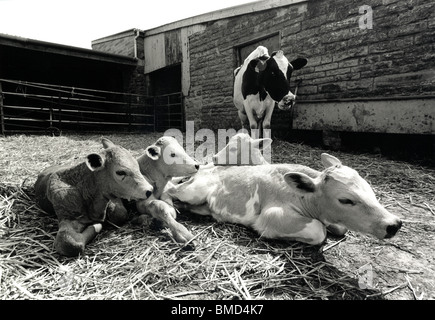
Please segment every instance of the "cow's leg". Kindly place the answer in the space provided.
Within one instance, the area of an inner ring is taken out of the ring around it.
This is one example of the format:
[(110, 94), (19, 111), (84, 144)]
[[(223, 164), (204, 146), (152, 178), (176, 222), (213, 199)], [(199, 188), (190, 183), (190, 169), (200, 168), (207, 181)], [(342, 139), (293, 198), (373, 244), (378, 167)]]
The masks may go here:
[(83, 254), (85, 246), (94, 239), (97, 234), (101, 231), (102, 225), (99, 223), (91, 225), (85, 225), (77, 221), (73, 220), (59, 220), (59, 229), (55, 241), (55, 248), (57, 252), (63, 255), (68, 256), (76, 256), (80, 254)]
[(245, 112), (239, 110), (238, 113), (239, 118), (241, 122), (241, 127), (244, 128), (245, 128), (245, 124), (248, 122), (248, 118)]
[(265, 115), (263, 119), (263, 129), (270, 129), (271, 124), (271, 120), (273, 112), (275, 105), (275, 101), (274, 101), (269, 97), (267, 97), (267, 99), (264, 103), (267, 105)]
[(246, 115), (248, 119), (250, 128), (253, 129), (257, 129), (257, 121), (253, 113), (253, 111), (250, 105), (252, 103), (249, 101), (253, 99), (248, 99), (244, 101), (244, 106)]
[(300, 241), (312, 245), (317, 245), (323, 243), (326, 238), (326, 228), (320, 221), (288, 212), (283, 207), (271, 207), (262, 211), (253, 228), (258, 231), (262, 237), (274, 239), (286, 239)]
[(154, 218), (162, 222), (164, 227), (168, 227), (175, 240), (179, 243), (185, 243), (191, 240), (193, 236), (186, 227), (179, 223), (175, 220), (176, 214), (175, 209), (169, 205), (165, 202), (160, 200), (153, 200), (149, 201), (143, 201), (137, 202), (137, 208), (140, 213), (147, 213), (151, 214)]

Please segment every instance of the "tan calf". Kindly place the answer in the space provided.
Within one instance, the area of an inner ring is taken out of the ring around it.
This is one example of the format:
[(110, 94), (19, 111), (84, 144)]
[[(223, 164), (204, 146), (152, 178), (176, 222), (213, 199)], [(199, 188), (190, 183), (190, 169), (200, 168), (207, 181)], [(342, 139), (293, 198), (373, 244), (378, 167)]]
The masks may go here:
[(89, 154), (84, 162), (74, 166), (51, 166), (40, 173), (35, 184), (36, 201), (42, 209), (57, 215), (59, 222), (59, 229), (55, 241), (55, 249), (61, 254), (67, 256), (76, 256), (83, 253), (85, 246), (102, 230), (102, 224), (106, 218), (106, 209), (112, 200), (121, 197), (127, 199), (144, 199), (151, 196), (153, 188), (145, 179), (140, 172), (138, 163), (127, 150), (106, 139), (102, 139), (104, 150), (103, 154)]

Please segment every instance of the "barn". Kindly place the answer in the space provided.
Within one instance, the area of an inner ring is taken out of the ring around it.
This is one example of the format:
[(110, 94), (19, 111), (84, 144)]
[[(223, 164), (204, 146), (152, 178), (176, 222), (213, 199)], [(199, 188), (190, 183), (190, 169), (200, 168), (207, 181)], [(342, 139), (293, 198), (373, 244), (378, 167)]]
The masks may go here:
[(135, 82), (143, 80), (143, 73), (137, 74), (137, 60), (134, 56), (120, 55), (8, 35), (0, 34), (0, 120), (2, 134), (25, 133), (45, 133), (49, 128), (51, 133), (58, 134), (62, 131), (84, 131), (107, 130), (115, 128), (119, 131), (154, 130), (153, 105), (140, 93), (133, 92), (137, 86)]
[[(290, 112), (275, 110), (272, 120), (272, 132), (289, 137), (302, 135), (322, 140), (324, 144), (332, 146), (365, 137), (390, 146), (392, 140), (415, 142), (431, 147), (433, 143), (435, 108), (435, 63), (433, 46), (434, 26), (434, 3), (425, 1), (385, 0), (359, 1), (332, 0), (303, 1), (299, 0), (264, 0), (216, 11), (175, 22), (146, 31), (130, 30), (93, 41), (93, 50), (132, 56), (140, 48), (138, 57), (143, 65), (145, 92), (151, 96), (182, 94), (182, 113), (185, 120), (195, 121), (195, 128), (241, 128), (236, 110), (232, 102), (233, 71), (257, 45), (265, 45), (271, 51), (282, 48), (289, 60), (301, 56), (308, 58), (308, 66), (294, 73), (291, 86), (295, 89), (295, 81), (300, 80), (297, 103)], [(181, 117), (177, 109), (171, 117)]]

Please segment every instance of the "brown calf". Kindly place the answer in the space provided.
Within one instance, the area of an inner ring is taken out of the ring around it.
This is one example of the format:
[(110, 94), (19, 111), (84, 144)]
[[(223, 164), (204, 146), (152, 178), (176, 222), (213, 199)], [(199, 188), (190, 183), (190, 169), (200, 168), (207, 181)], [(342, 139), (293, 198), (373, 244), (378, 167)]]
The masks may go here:
[(127, 150), (103, 138), (102, 142), (104, 149), (103, 155), (95, 154), (89, 154), (84, 162), (74, 166), (51, 166), (40, 173), (35, 184), (35, 191), (37, 202), (43, 210), (57, 215), (59, 222), (59, 229), (55, 241), (55, 250), (64, 256), (76, 256), (83, 253), (85, 246), (102, 230), (102, 224), (106, 218), (106, 210), (112, 200), (117, 198), (134, 199), (145, 199), (151, 195), (153, 188), (145, 179), (140, 172), (138, 163)]

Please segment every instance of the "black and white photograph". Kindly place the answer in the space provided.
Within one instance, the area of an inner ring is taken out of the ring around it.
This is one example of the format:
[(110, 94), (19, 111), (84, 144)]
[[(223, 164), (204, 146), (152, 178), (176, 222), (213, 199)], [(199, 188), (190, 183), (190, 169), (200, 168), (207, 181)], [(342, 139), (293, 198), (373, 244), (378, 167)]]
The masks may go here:
[(159, 303), (161, 318), (267, 317), (292, 307), (283, 300), (435, 300), (435, 2), (424, 0), (229, 0), (212, 1), (76, 0), (0, 0), (0, 300), (121, 300)]

